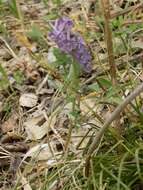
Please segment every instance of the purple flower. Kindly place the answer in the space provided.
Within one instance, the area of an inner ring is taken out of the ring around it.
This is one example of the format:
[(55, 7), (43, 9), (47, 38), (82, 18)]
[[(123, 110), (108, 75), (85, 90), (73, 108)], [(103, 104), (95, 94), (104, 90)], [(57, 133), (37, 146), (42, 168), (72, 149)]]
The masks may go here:
[(72, 29), (74, 25), (72, 21), (68, 18), (66, 17), (62, 17), (64, 18), (57, 19), (54, 23), (53, 27), (53, 31), (49, 33), (49, 35), (50, 39), (54, 41), (62, 51), (71, 55), (82, 67), (86, 72), (90, 72), (91, 70), (91, 57), (90, 53), (87, 48), (83, 39), (83, 38), (76, 33), (72, 32)]

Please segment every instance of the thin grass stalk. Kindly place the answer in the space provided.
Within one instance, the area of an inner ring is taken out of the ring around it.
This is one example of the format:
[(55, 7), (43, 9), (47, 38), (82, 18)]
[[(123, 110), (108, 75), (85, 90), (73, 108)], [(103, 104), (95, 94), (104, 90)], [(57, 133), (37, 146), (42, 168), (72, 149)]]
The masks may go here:
[(24, 26), (23, 16), (21, 10), (20, 6), (20, 2), (17, 0), (16, 1), (16, 9), (17, 7), (18, 16), (20, 20), (21, 28), (23, 33), (25, 33)]

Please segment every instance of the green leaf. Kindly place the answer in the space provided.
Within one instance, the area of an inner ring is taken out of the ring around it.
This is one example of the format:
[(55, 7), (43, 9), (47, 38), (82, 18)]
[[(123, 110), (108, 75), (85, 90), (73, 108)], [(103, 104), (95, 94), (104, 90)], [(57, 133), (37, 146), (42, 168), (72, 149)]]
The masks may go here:
[(45, 16), (44, 19), (47, 20), (54, 20), (58, 18), (59, 16), (57, 12), (51, 12), (51, 13)]
[(17, 83), (18, 84), (22, 84), (24, 77), (23, 79), (23, 75), (21, 71), (17, 71), (15, 72), (14, 72), (13, 76), (15, 80)]
[(57, 60), (57, 64), (59, 65), (63, 65), (64, 66), (69, 65), (72, 61), (69, 55), (65, 54), (66, 53), (61, 52), (61, 50), (57, 48), (55, 48), (54, 47), (53, 52)]
[(9, 83), (8, 77), (6, 72), (0, 63), (0, 89), (6, 89), (8, 87)]
[(70, 66), (70, 68), (69, 73), (67, 78), (69, 82), (69, 83), (73, 89), (78, 89), (79, 81), (79, 73), (80, 71), (79, 64), (75, 63), (72, 63)]
[(107, 79), (103, 78), (98, 78), (99, 83), (104, 87), (106, 88), (110, 88), (112, 85), (111, 81)]
[(43, 35), (38, 26), (34, 24), (32, 27), (31, 31), (27, 33), (28, 37), (29, 37), (33, 40), (40, 41), (43, 37)]
[(8, 34), (8, 32), (4, 23), (2, 22), (0, 22), (0, 31), (1, 35), (2, 35), (6, 37)]
[(53, 0), (53, 3), (57, 5), (57, 6), (61, 5), (61, 0)]
[(92, 91), (100, 91), (100, 88), (98, 84), (96, 83), (92, 83), (94, 84), (88, 85), (88, 89)]
[(13, 15), (17, 18), (19, 18), (18, 9), (17, 10), (16, 0), (7, 1), (9, 2), (9, 8)]

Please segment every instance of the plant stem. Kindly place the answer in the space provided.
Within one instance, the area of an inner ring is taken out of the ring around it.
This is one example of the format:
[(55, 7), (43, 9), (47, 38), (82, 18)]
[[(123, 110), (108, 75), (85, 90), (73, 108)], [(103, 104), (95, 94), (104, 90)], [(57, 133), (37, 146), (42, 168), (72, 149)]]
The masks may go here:
[(110, 67), (110, 74), (113, 86), (114, 85), (116, 84), (116, 67), (114, 58), (113, 47), (112, 37), (112, 33), (110, 25), (110, 5), (109, 0), (101, 0), (102, 7), (104, 15), (105, 30), (105, 34), (107, 49), (108, 55), (108, 59)]
[[(67, 92), (68, 96), (73, 97), (72, 106), (72, 113), (74, 113), (76, 108), (76, 100), (78, 95), (77, 94), (78, 89), (79, 85), (79, 71), (77, 66), (79, 66), (73, 61), (71, 65), (68, 77), (69, 83), (69, 88), (70, 86), (69, 90), (67, 87)], [(76, 124), (76, 118), (74, 118), (74, 121), (71, 121), (71, 124), (69, 129), (67, 141), (65, 147), (65, 153), (67, 154), (68, 149), (71, 138), (72, 131), (74, 127)]]

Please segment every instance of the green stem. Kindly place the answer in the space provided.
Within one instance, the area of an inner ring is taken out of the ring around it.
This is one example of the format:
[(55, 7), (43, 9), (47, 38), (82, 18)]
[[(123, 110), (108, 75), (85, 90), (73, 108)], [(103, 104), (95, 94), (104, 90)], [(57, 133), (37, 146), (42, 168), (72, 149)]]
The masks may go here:
[[(70, 91), (67, 92), (68, 96), (73, 97), (72, 100), (72, 112), (73, 114), (76, 110), (76, 103), (77, 93), (79, 85), (79, 72), (78, 63), (77, 65), (74, 61), (71, 65), (68, 77), (68, 79), (70, 86)], [(67, 141), (65, 147), (65, 151), (67, 156), (67, 153), (69, 145), (71, 138), (72, 131), (74, 127), (75, 126), (77, 121), (76, 117), (75, 116), (74, 121), (71, 121), (71, 124), (69, 129)]]

